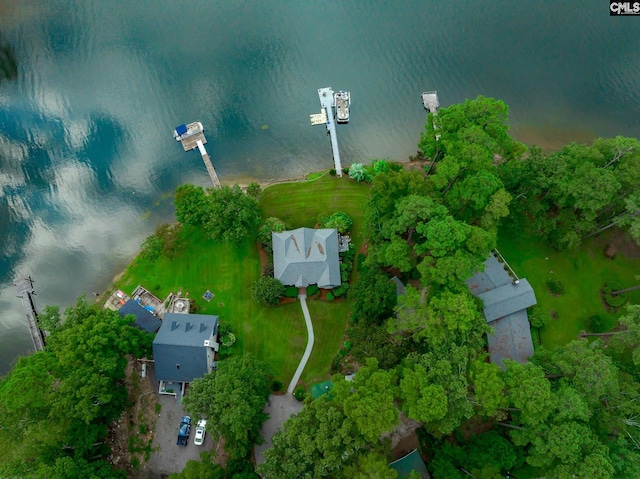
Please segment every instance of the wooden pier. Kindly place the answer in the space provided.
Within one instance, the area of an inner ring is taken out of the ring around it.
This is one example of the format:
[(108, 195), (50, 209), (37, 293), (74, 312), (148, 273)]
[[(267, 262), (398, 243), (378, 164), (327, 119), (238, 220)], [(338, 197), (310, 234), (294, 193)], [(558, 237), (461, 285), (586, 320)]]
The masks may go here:
[(41, 351), (45, 349), (45, 335), (38, 325), (38, 314), (32, 296), (35, 295), (35, 290), (33, 287), (33, 282), (30, 276), (28, 276), (14, 281), (18, 295), (21, 298), (24, 310), (26, 315), (30, 333), (36, 351)]
[(311, 115), (311, 121), (312, 125), (317, 125), (322, 124), (321, 120), (325, 119), (324, 123), (330, 136), (336, 173), (338, 177), (342, 177), (342, 169), (339, 150), (338, 146), (334, 108), (334, 91), (329, 87), (327, 87), (318, 89), (318, 91), (321, 107), (321, 113)]
[(427, 111), (436, 115), (439, 107), (439, 102), (437, 94), (437, 91), (431, 91), (427, 92), (423, 92), (422, 95), (421, 94), (424, 107)]
[(194, 122), (187, 125), (179, 125), (174, 131), (174, 138), (178, 141), (180, 141), (185, 151), (189, 151), (197, 148), (201, 155), (206, 168), (212, 182), (214, 188), (220, 188), (221, 184), (217, 174), (209, 156), (204, 146), (207, 142), (204, 132), (204, 128), (200, 122)]
[(197, 142), (197, 146), (201, 154), (204, 163), (208, 172), (214, 188), (220, 188), (221, 184), (212, 163), (206, 150), (203, 145), (202, 141), (198, 140)]

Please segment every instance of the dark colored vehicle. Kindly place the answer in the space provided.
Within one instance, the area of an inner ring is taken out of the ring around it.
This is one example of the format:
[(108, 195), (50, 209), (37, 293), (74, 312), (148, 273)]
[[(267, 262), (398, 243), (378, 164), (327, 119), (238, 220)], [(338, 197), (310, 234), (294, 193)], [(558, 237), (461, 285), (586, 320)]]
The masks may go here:
[(189, 438), (191, 425), (191, 418), (188, 416), (184, 416), (181, 420), (178, 432), (177, 445), (182, 446), (186, 446)]

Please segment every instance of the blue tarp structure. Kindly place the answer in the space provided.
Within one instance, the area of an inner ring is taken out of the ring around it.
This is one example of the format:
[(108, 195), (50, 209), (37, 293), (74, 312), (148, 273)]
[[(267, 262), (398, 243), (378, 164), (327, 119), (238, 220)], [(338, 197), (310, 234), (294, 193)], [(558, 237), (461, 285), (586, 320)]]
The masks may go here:
[(186, 133), (187, 133), (187, 128), (186, 124), (183, 124), (176, 127), (175, 130), (178, 136), (180, 136)]

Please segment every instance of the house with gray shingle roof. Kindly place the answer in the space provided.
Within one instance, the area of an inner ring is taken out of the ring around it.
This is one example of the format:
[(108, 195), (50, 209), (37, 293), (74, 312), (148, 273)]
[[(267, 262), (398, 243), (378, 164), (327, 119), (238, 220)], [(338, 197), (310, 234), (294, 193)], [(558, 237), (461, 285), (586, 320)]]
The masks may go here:
[(215, 355), (219, 346), (217, 341), (218, 327), (218, 316), (197, 314), (188, 314), (166, 313), (162, 324), (153, 342), (153, 349), (155, 372), (156, 377), (160, 384), (160, 392), (162, 393), (170, 389), (175, 393), (183, 392), (186, 384), (212, 371), (215, 366)]
[(485, 262), (485, 270), (477, 273), (466, 282), (472, 293), (483, 301), (485, 319), (493, 329), (493, 333), (487, 336), (491, 362), (502, 366), (502, 359), (511, 359), (524, 364), (534, 351), (526, 308), (533, 306), (537, 303), (533, 289), (526, 279), (515, 279), (510, 276), (504, 263), (502, 263), (492, 254)]
[(314, 284), (321, 288), (331, 289), (340, 286), (341, 282), (338, 248), (338, 233), (336, 229), (323, 229), (299, 228), (294, 230), (272, 233), (273, 258), (274, 262), (274, 277), (287, 286), (305, 287)]

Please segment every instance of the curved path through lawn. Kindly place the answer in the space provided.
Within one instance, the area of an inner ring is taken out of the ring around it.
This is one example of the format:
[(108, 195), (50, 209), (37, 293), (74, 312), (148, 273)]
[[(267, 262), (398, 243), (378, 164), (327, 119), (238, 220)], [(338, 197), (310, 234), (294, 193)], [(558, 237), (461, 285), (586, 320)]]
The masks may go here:
[(308, 334), (308, 338), (307, 345), (302, 358), (292, 379), (289, 385), (287, 392), (291, 394), (293, 393), (312, 351), (314, 343), (314, 334), (310, 316), (306, 301), (306, 294), (299, 294), (298, 296), (304, 316)]

